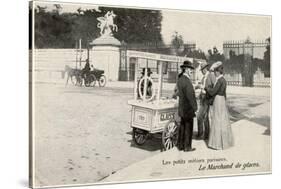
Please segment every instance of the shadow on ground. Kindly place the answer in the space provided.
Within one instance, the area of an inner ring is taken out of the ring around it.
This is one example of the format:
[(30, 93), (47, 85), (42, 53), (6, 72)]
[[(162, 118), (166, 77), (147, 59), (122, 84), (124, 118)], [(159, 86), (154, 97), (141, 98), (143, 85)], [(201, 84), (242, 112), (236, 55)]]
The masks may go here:
[(266, 127), (266, 129), (264, 133), (262, 134), (266, 135), (270, 135), (271, 131), (270, 130), (270, 117), (268, 116), (263, 116), (259, 117), (250, 118), (247, 120), (254, 122), (258, 124)]
[(230, 115), (230, 121), (233, 122), (240, 121), (238, 120), (244, 119), (247, 117), (245, 116), (241, 113), (240, 113), (234, 109), (236, 107), (232, 106), (228, 106), (228, 110)]
[[(146, 141), (143, 145), (137, 145), (133, 140), (133, 139), (128, 140), (129, 143), (131, 144), (130, 147), (137, 148), (149, 151), (163, 151), (162, 141), (161, 139), (161, 135), (157, 133), (158, 134), (149, 134)], [(132, 136), (132, 131), (125, 133)]]

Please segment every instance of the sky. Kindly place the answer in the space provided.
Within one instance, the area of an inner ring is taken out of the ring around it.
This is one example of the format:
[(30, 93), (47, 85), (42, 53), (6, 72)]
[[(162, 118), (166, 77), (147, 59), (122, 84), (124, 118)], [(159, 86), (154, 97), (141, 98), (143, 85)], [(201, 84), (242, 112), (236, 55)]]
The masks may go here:
[(267, 39), (271, 34), (271, 18), (267, 16), (259, 16), (235, 14), (212, 13), (210, 12), (191, 12), (183, 11), (167, 10), (162, 11), (163, 18), (162, 27), (162, 35), (165, 43), (169, 43), (174, 32), (176, 31), (183, 36), (184, 41), (191, 41), (195, 42), (197, 47), (205, 51), (215, 46), (220, 50), (222, 50), (222, 46), (224, 41), (236, 40), (244, 40), (249, 37), (252, 41), (257, 40), (261, 41)]
[[(61, 12), (77, 12), (77, 9), (80, 8), (83, 10), (88, 9), (96, 9), (97, 11), (99, 10), (97, 5), (85, 4), (81, 3), (83, 4), (70, 4), (66, 3), (64, 4), (60, 3), (61, 7), (62, 7)], [(49, 3), (51, 2), (41, 2), (37, 4), (42, 4), (43, 7), (46, 6), (48, 11), (52, 11), (54, 8), (54, 4), (53, 2)]]
[[(163, 10), (162, 13), (163, 18), (162, 23), (162, 32), (163, 39), (166, 44), (169, 44), (175, 31), (177, 31), (183, 38), (185, 42), (195, 42), (197, 47), (207, 53), (207, 50), (216, 46), (221, 53), (222, 51), (222, 46), (224, 41), (237, 40), (244, 40), (249, 37), (252, 41), (259, 40), (259, 41), (264, 40), (270, 36), (271, 36), (271, 17), (267, 16), (263, 16), (239, 14), (230, 14), (206, 12), (185, 11), (179, 10)], [(98, 10), (98, 6), (87, 4), (62, 4), (62, 12), (75, 12), (80, 7), (83, 9), (94, 9)], [(52, 10), (54, 6), (50, 4), (43, 3), (47, 6), (47, 10)]]

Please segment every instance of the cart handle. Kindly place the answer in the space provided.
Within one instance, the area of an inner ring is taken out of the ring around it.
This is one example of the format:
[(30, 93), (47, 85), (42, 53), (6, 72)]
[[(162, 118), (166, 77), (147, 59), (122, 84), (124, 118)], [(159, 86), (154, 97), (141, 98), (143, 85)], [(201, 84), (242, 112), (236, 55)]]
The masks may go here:
[[(139, 81), (138, 88), (138, 92), (141, 99), (147, 102), (152, 101), (155, 96), (155, 89), (152, 87), (152, 94), (150, 98), (146, 99), (145, 98), (146, 95), (144, 95), (146, 92), (147, 91), (143, 91), (143, 95), (142, 93), (141, 88), (142, 82), (144, 82), (145, 77), (143, 78)], [(152, 85), (153, 87), (153, 82), (152, 78), (148, 77), (147, 76), (147, 80), (151, 82), (151, 87)]]

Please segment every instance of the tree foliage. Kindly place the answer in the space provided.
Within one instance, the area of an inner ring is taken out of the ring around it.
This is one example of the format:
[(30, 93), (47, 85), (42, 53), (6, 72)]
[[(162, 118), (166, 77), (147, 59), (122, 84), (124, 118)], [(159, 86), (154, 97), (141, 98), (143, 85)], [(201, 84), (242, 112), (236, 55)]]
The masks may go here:
[(104, 7), (100, 7), (101, 13), (103, 16), (108, 11), (112, 10), (118, 16), (114, 19), (118, 27), (118, 32), (114, 36), (121, 41), (128, 43), (144, 43), (148, 42), (155, 43), (159, 43), (159, 44), (163, 43), (162, 39), (161, 30), (162, 15), (160, 11), (156, 10), (136, 9), (113, 8)]
[(206, 60), (206, 56), (204, 52), (200, 49), (195, 49), (197, 50), (192, 50), (187, 53), (186, 56), (188, 57), (192, 57), (198, 59), (202, 59)]
[(198, 59), (206, 59), (205, 53), (202, 50), (198, 49), (192, 49), (190, 45), (191, 44), (185, 44), (182, 35), (180, 35), (176, 30), (172, 36), (171, 44), (171, 48), (174, 49), (176, 55), (190, 57)]
[(264, 59), (264, 63), (261, 67), (261, 69), (266, 73), (264, 74), (268, 77), (270, 77), (270, 66), (271, 60), (270, 56), (271, 52), (270, 53), (271, 47), (271, 42), (270, 44), (271, 40), (270, 37), (265, 40), (269, 43), (268, 44), (266, 47), (266, 51), (264, 52), (264, 56), (263, 61)]
[(208, 62), (212, 64), (213, 63), (217, 61), (219, 61), (224, 62), (225, 60), (225, 59), (224, 55), (220, 53), (216, 47), (213, 47), (213, 49), (209, 49), (208, 52)]
[(180, 35), (176, 30), (172, 36), (172, 38), (171, 43), (172, 47), (176, 49), (176, 51), (180, 51), (178, 50), (183, 46), (184, 42), (182, 35)]
[(189, 48), (186, 48), (183, 50), (184, 51), (179, 54), (182, 56), (191, 57), (197, 59), (202, 59), (206, 60), (207, 59), (205, 54), (204, 51), (203, 51), (200, 49), (195, 49), (193, 50)]
[(236, 55), (234, 51), (230, 50), (229, 55), (229, 59), (225, 60), (225, 64), (224, 69), (226, 73), (242, 73), (244, 69), (244, 56), (243, 54), (237, 55)]
[(98, 22), (97, 18), (105, 15), (107, 11), (113, 11), (117, 16), (114, 21), (118, 28), (118, 32), (113, 34), (116, 38), (127, 43), (143, 43), (148, 42), (159, 43), (163, 43), (161, 33), (161, 26), (162, 16), (161, 12), (157, 10), (135, 9), (130, 9), (107, 7), (99, 7), (99, 10), (91, 9), (83, 10), (79, 8), (75, 13), (61, 13), (61, 6), (55, 3), (53, 11), (47, 11), (45, 7), (37, 6), (35, 12), (35, 44), (36, 48), (74, 48), (78, 39), (82, 39), (82, 47), (86, 48), (89, 42), (100, 36), (99, 30), (97, 27)]
[(244, 54), (236, 55), (234, 51), (230, 51), (229, 54), (229, 59), (225, 60), (224, 69), (226, 73), (231, 73), (229, 74), (236, 73), (253, 74), (258, 70), (259, 67), (263, 72), (264, 61), (261, 59), (252, 57), (249, 57), (251, 61), (251, 65), (250, 63), (251, 68), (247, 71), (250, 71), (250, 73), (249, 72), (245, 73), (245, 56)]
[[(266, 77), (270, 77), (270, 38), (267, 38), (268, 45), (266, 47), (266, 52), (265, 50), (263, 59), (256, 58), (254, 57), (250, 57), (251, 59), (251, 70), (250, 68), (251, 74), (254, 74), (258, 69), (258, 68), (263, 72), (264, 72)], [(236, 55), (234, 51), (230, 51), (229, 54), (229, 59), (225, 60), (225, 72), (230, 73), (244, 73), (245, 69), (245, 55), (241, 54), (240, 55)]]
[(75, 15), (67, 14), (59, 14), (59, 10), (50, 12), (46, 11), (46, 8), (44, 7), (37, 6), (37, 8), (35, 12), (35, 47), (38, 48), (54, 48), (73, 47), (75, 46), (75, 42), (72, 38), (72, 30), (74, 23), (74, 19), (71, 18), (75, 17)]

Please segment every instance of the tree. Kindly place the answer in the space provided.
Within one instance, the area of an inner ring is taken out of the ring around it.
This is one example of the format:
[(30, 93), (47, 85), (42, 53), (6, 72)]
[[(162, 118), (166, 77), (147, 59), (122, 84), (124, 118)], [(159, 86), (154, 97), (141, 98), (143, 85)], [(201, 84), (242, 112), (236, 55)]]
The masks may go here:
[(84, 47), (84, 48), (88, 46), (89, 42), (98, 37), (99, 37), (99, 32), (97, 27), (98, 21), (97, 22), (97, 17), (101, 16), (101, 15), (97, 10), (93, 9), (82, 10), (79, 8), (73, 19), (72, 30), (72, 35), (73, 41), (78, 41), (80, 38), (82, 41), (82, 47)]
[(72, 28), (73, 22), (72, 15), (68, 14), (59, 14), (59, 11), (55, 11), (49, 12), (45, 10), (47, 9), (42, 7), (38, 6), (37, 7), (35, 14), (35, 47), (38, 48), (58, 48), (73, 47), (75, 43), (75, 42), (72, 38)]
[(225, 60), (225, 59), (224, 55), (219, 53), (218, 49), (214, 46), (212, 51), (212, 49), (209, 49), (208, 52), (208, 61), (211, 63), (215, 63), (213, 62), (219, 61), (224, 62)]
[(99, 7), (101, 16), (105, 15), (107, 11), (113, 11), (117, 16), (115, 19), (115, 23), (118, 27), (118, 32), (114, 34), (116, 38), (127, 43), (155, 43), (162, 44), (163, 42), (161, 32), (162, 13), (158, 10), (136, 9), (121, 8), (103, 7)]
[(264, 66), (261, 66), (261, 69), (265, 72), (265, 76), (268, 77), (270, 77), (270, 58), (271, 42), (270, 44), (271, 40), (269, 36), (266, 40), (268, 44), (267, 43), (266, 50), (264, 53), (264, 57), (263, 59), (264, 63), (262, 65)]
[(183, 51), (178, 55), (182, 56), (191, 57), (197, 59), (202, 59), (206, 60), (207, 59), (205, 54), (201, 49), (197, 49), (193, 50), (189, 48), (187, 48), (185, 47)]
[(176, 55), (178, 55), (180, 53), (180, 49), (183, 45), (184, 43), (182, 35), (178, 34), (178, 33), (176, 30), (172, 36), (171, 44), (172, 46), (175, 50)]
[(161, 27), (162, 15), (160, 11), (156, 10), (134, 9), (106, 7), (99, 7), (99, 11), (92, 9), (83, 10), (80, 8), (74, 13), (60, 13), (61, 7), (60, 5), (55, 5), (53, 11), (46, 11), (46, 8), (38, 6), (35, 13), (35, 44), (36, 48), (75, 48), (75, 41), (82, 38), (82, 47), (84, 48), (88, 46), (89, 41), (94, 39), (100, 36), (97, 26), (98, 23), (97, 18), (105, 15), (107, 11), (113, 11), (117, 16), (114, 20), (118, 27), (118, 32), (113, 34), (116, 38), (127, 43), (150, 43), (163, 44), (161, 33)]
[(229, 53), (229, 59), (225, 60), (224, 63), (225, 63), (224, 68), (225, 72), (228, 73), (232, 74), (233, 73), (242, 73), (244, 69), (244, 55), (236, 55), (234, 51), (231, 50)]

